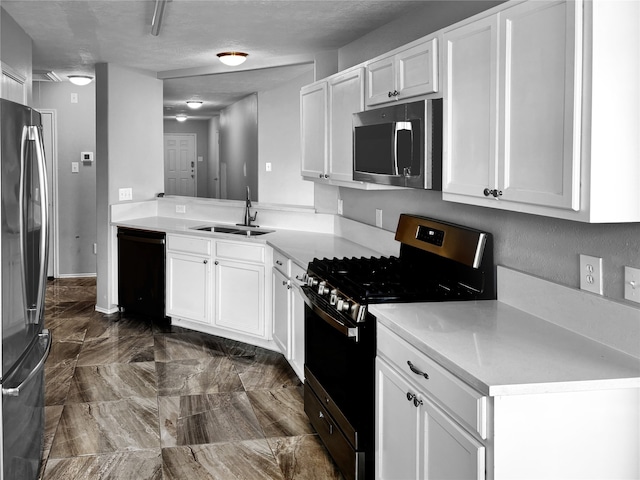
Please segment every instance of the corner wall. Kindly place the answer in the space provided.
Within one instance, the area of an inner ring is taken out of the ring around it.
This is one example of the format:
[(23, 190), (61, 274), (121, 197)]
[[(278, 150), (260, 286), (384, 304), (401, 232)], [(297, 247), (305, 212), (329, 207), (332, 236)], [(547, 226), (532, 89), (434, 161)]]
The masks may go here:
[(116, 276), (117, 272), (117, 248), (114, 229), (110, 224), (110, 205), (119, 203), (118, 192), (120, 188), (132, 188), (133, 202), (153, 199), (164, 190), (163, 157), (163, 84), (153, 73), (112, 64), (96, 64), (96, 107), (97, 229), (98, 254), (97, 259), (97, 310), (107, 313), (115, 312), (117, 308)]

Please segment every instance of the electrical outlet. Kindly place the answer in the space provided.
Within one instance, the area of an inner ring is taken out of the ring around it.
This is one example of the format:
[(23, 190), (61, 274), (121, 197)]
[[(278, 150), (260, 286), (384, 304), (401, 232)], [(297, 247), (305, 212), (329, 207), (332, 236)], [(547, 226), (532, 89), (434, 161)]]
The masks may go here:
[(624, 266), (624, 298), (631, 301), (635, 302), (640, 303), (640, 269)]
[(71, 93), (71, 103), (77, 104), (78, 102), (78, 94), (76, 93)]
[(79, 162), (71, 162), (71, 172), (74, 173), (79, 173)]
[(272, 170), (272, 164), (270, 162), (266, 162), (265, 166), (266, 170), (266, 172), (271, 172)]
[(338, 215), (342, 215), (343, 213), (343, 201), (342, 199), (338, 199), (337, 209), (337, 213)]
[(120, 188), (119, 191), (119, 201), (123, 201), (132, 200), (132, 188)]
[(580, 254), (580, 287), (581, 289), (602, 295), (603, 293), (602, 268), (602, 258), (585, 255)]
[(176, 213), (186, 213), (186, 206), (184, 205), (176, 205), (175, 208)]
[(375, 223), (376, 221), (376, 227), (382, 228), (382, 213), (383, 213), (382, 209), (376, 209), (376, 218)]

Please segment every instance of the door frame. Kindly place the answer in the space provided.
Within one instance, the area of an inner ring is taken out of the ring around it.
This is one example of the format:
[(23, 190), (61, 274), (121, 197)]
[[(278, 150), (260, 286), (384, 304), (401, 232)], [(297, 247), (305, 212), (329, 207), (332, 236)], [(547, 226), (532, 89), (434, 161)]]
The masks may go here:
[(53, 109), (37, 109), (41, 116), (49, 115), (51, 118), (51, 139), (52, 147), (49, 153), (45, 152), (45, 159), (47, 163), (47, 177), (50, 181), (49, 186), (49, 196), (51, 205), (50, 216), (49, 257), (49, 262), (47, 270), (47, 276), (52, 273), (53, 278), (58, 278), (60, 269), (59, 262), (59, 245), (58, 184), (58, 154), (57, 150), (58, 146), (57, 131), (57, 110)]
[[(166, 159), (165, 142), (167, 137), (178, 137), (193, 138), (194, 146), (194, 155), (193, 159), (194, 165), (194, 175), (193, 179), (194, 183), (194, 197), (198, 197), (198, 154), (197, 133), (168, 133), (163, 133), (163, 149), (164, 163), (163, 167), (165, 176), (166, 176), (167, 167), (166, 166)], [(165, 187), (166, 190), (166, 184)]]

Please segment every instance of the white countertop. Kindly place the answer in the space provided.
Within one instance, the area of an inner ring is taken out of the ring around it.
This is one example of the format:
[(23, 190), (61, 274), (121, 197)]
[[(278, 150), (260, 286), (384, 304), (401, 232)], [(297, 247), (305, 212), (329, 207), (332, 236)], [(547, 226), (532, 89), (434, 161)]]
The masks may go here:
[(274, 228), (274, 232), (259, 236), (247, 237), (230, 234), (208, 232), (191, 229), (195, 227), (210, 224), (219, 224), (214, 221), (193, 220), (168, 217), (153, 216), (112, 222), (114, 225), (126, 227), (214, 238), (268, 244), (290, 258), (300, 266), (306, 269), (308, 263), (315, 258), (333, 257), (372, 256), (380, 256), (380, 252), (372, 250), (344, 238), (332, 234), (312, 232), (303, 232), (275, 227), (263, 227), (270, 230)]
[(369, 310), (379, 321), (412, 345), (482, 393), (491, 396), (621, 388), (640, 388), (640, 360), (617, 350), (517, 309), (499, 301), (420, 303), (370, 305)]

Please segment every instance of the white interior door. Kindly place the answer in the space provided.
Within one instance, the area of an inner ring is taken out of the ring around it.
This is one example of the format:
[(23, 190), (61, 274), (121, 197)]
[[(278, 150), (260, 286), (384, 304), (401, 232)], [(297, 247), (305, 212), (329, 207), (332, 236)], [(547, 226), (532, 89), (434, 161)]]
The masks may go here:
[(54, 172), (57, 172), (57, 159), (56, 110), (40, 110), (42, 123), (48, 186), (49, 186), (49, 197), (48, 197), (50, 225), (49, 248), (47, 276), (55, 278), (58, 276), (58, 270), (59, 262), (57, 244), (58, 246), (57, 197), (57, 177)]
[(196, 134), (165, 134), (164, 139), (165, 179), (165, 193), (169, 195), (196, 196), (196, 177), (197, 173), (196, 164)]

